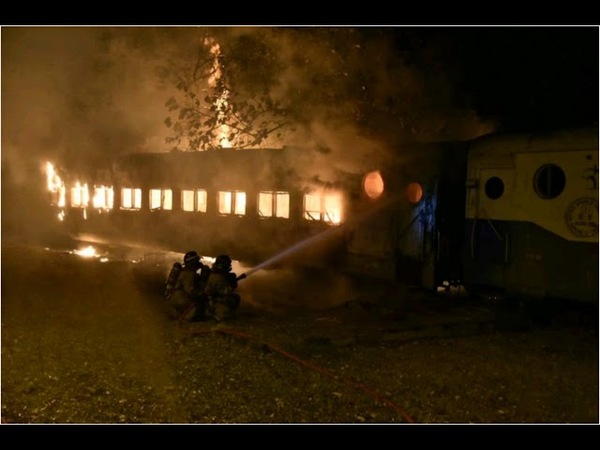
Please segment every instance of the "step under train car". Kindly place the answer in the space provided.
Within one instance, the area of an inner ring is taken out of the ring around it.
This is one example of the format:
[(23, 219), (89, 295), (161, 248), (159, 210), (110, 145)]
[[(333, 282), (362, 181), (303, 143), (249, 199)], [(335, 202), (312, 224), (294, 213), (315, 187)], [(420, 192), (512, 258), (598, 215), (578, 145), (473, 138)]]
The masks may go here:
[(573, 300), (579, 302), (598, 303), (599, 288), (598, 243), (598, 127), (586, 129), (569, 130), (545, 134), (492, 135), (480, 138), (472, 143), (469, 150), (466, 186), (465, 235), (463, 251), (463, 281), (470, 291), (483, 293), (500, 298)]

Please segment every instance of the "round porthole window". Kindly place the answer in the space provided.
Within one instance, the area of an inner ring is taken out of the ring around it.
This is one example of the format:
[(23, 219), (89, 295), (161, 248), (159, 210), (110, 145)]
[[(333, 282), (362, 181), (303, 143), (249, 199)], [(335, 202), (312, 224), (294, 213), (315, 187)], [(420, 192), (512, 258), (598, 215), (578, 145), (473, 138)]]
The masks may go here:
[(367, 196), (373, 199), (376, 199), (381, 196), (384, 190), (384, 182), (380, 172), (378, 171), (374, 171), (369, 173), (364, 177), (363, 182), (363, 189)]
[(564, 190), (566, 183), (566, 175), (562, 168), (554, 164), (545, 164), (537, 170), (534, 176), (534, 190), (539, 197), (543, 199), (552, 199), (558, 197)]
[(504, 192), (504, 183), (501, 178), (495, 176), (490, 178), (486, 181), (484, 189), (485, 189), (485, 193), (487, 197), (493, 200), (500, 198)]
[(410, 203), (415, 204), (419, 203), (423, 197), (424, 192), (422, 187), (420, 183), (416, 182), (412, 182), (407, 185), (405, 193), (407, 199)]

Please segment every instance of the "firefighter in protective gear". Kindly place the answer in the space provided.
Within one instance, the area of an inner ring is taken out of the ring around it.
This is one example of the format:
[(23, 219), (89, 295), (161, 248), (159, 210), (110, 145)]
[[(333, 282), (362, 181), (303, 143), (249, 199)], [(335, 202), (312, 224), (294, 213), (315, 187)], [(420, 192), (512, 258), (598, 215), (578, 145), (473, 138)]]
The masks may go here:
[(232, 259), (227, 255), (219, 255), (216, 259), (211, 269), (206, 286), (205, 293), (208, 298), (209, 314), (217, 321), (223, 321), (232, 317), (238, 308), (241, 300), (240, 296), (236, 291), (238, 284), (238, 280), (236, 274), (232, 272)]
[(207, 305), (206, 298), (203, 294), (210, 268), (200, 262), (200, 257), (196, 251), (188, 251), (184, 256), (182, 265), (173, 288), (167, 298), (170, 315), (175, 318), (179, 318), (190, 321), (193, 320), (202, 320), (206, 318), (206, 309)]

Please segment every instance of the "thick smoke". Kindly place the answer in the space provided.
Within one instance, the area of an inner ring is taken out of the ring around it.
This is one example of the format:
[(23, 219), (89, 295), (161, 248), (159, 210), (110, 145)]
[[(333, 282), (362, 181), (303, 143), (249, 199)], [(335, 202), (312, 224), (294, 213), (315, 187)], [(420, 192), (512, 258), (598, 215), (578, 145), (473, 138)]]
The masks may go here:
[[(225, 49), (242, 36), (260, 34), (260, 39), (278, 59), (282, 69), (272, 87), (271, 97), (276, 100), (294, 99), (294, 106), (303, 110), (302, 117), (312, 119), (299, 126), (296, 134), (288, 133), (284, 140), (270, 139), (263, 145), (269, 147), (303, 144), (330, 147), (334, 152), (332, 160), (338, 161), (342, 152), (346, 161), (360, 163), (371, 155), (373, 149), (392, 151), (399, 141), (409, 138), (428, 139), (470, 137), (481, 132), (483, 125), (473, 113), (455, 108), (449, 102), (437, 103), (441, 107), (436, 111), (427, 90), (436, 85), (434, 96), (447, 98), (452, 95), (441, 91), (451, 86), (440, 86), (440, 78), (428, 80), (416, 67), (399, 65), (394, 50), (385, 34), (366, 41), (365, 48), (356, 48), (347, 55), (336, 54), (329, 43), (320, 41), (309, 29), (255, 28), (186, 28), (22, 27), (6, 28), (2, 29), (2, 63), (3, 162), (10, 163), (18, 158), (49, 159), (60, 165), (76, 168), (108, 160), (122, 153), (169, 150), (164, 140), (170, 131), (163, 123), (168, 114), (164, 102), (176, 92), (172, 85), (167, 84), (157, 75), (160, 67), (192, 64), (204, 36), (214, 34)], [(331, 74), (344, 67), (342, 83), (356, 83), (356, 89), (366, 89), (370, 101), (387, 101), (392, 94), (407, 104), (402, 117), (377, 117), (376, 130), (390, 129), (370, 136), (356, 125), (356, 100), (349, 98), (333, 104), (325, 92), (314, 91), (310, 74)]]
[[(40, 225), (39, 216), (47, 202), (43, 169), (45, 161), (51, 161), (60, 169), (85, 176), (98, 167), (107, 167), (114, 158), (125, 153), (170, 150), (164, 139), (172, 132), (164, 122), (169, 113), (164, 103), (178, 90), (161, 75), (161, 69), (193, 65), (206, 36), (213, 36), (230, 56), (241, 38), (255, 37), (280, 69), (273, 78), (269, 95), (297, 112), (298, 126), (280, 138), (274, 135), (262, 143), (264, 147), (298, 146), (321, 149), (299, 159), (300, 169), (325, 182), (334, 182), (338, 172), (361, 173), (376, 167), (395, 154), (405, 140), (430, 140), (471, 138), (485, 131), (486, 127), (474, 114), (453, 104), (450, 81), (423, 73), (416, 65), (403, 64), (386, 31), (359, 38), (356, 45), (344, 47), (345, 40), (330, 42), (327, 29), (249, 27), (2, 27), (2, 201), (3, 223), (11, 222), (16, 230), (19, 222)], [(330, 94), (339, 82), (349, 94), (334, 102)], [(371, 102), (371, 117), (361, 117), (361, 102)], [(391, 116), (386, 106), (391, 100), (402, 103)], [(346, 31), (353, 40), (356, 33)]]

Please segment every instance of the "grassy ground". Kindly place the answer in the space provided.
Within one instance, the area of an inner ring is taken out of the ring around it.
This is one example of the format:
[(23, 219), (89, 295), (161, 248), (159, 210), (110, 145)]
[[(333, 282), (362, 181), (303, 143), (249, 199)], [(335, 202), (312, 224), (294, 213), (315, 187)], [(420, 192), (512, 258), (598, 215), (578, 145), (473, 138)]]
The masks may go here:
[[(243, 304), (236, 319), (223, 326), (211, 322), (179, 324), (165, 317), (159, 294), (162, 283), (162, 267), (151, 271), (126, 261), (101, 263), (98, 259), (84, 260), (72, 254), (2, 245), (2, 302), (1, 419), (4, 424), (108, 423), (193, 424), (224, 423), (246, 424), (289, 423), (347, 424), (468, 423), (598, 423), (598, 328), (556, 324), (523, 332), (497, 331), (485, 324), (486, 312), (473, 308), (451, 308), (421, 299), (415, 293), (385, 290), (376, 285), (363, 290), (359, 301), (347, 283), (341, 281), (325, 286), (317, 280), (300, 280), (289, 274), (274, 282), (275, 273), (250, 277), (239, 285)], [(384, 303), (398, 306), (393, 312), (375, 307), (383, 296), (389, 296)]]

